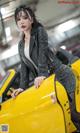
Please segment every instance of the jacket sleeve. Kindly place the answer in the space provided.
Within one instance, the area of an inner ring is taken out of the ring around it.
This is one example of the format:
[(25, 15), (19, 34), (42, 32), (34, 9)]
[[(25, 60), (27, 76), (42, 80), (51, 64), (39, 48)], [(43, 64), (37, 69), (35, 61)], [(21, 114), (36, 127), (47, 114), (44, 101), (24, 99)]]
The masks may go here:
[(29, 72), (27, 67), (26, 66), (26, 65), (22, 59), (21, 50), (20, 52), (21, 47), (19, 43), (18, 48), (20, 59), (21, 66), (20, 71), (20, 86), (19, 87), (23, 89), (24, 89), (28, 88), (29, 80)]
[(28, 89), (29, 81), (29, 73), (28, 69), (25, 64), (22, 60), (21, 58), (21, 63), (20, 76), (20, 88), (24, 89), (24, 91), (27, 87)]
[(46, 76), (47, 78), (48, 74), (48, 69), (47, 58), (45, 54), (45, 52), (48, 46), (48, 36), (44, 28), (45, 27), (39, 27), (38, 30), (38, 41), (39, 45), (38, 43), (39, 47), (39, 51), (38, 64), (38, 76)]

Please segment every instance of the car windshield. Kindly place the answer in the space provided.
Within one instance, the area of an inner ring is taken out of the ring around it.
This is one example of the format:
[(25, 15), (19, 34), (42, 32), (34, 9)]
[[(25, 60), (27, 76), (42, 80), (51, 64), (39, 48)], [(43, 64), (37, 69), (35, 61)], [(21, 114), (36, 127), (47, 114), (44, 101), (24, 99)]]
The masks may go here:
[(1, 79), (3, 80), (0, 80), (0, 89), (1, 89), (3, 85), (9, 76), (10, 74), (10, 72), (5, 73), (7, 74)]

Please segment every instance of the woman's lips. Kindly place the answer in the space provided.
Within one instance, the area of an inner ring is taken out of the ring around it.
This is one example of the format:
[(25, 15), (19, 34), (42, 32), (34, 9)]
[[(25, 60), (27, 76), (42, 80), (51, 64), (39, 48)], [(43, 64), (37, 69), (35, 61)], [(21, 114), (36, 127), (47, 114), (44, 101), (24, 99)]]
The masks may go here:
[(21, 28), (23, 28), (23, 29), (27, 27), (22, 25)]

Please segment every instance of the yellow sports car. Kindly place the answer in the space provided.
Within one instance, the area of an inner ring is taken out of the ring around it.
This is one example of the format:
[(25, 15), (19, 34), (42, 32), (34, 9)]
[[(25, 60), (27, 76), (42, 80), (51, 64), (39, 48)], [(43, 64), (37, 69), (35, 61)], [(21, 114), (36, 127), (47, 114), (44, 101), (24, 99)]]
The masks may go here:
[[(55, 80), (55, 75), (52, 75), (46, 79), (44, 81), (38, 89), (37, 89), (33, 86), (21, 93), (15, 98), (11, 98), (11, 93), (15, 87), (15, 86), (18, 87), (18, 83), (17, 82), (19, 77), (18, 73), (15, 72), (15, 70), (9, 70), (6, 75), (0, 83), (0, 133), (70, 133), (77, 132), (77, 129), (73, 122), (71, 120), (71, 115), (70, 111), (69, 100), (65, 89), (59, 82)], [(75, 96), (76, 108), (77, 112), (80, 112), (80, 66), (80, 59), (77, 59), (72, 65), (72, 69), (74, 72), (76, 77), (76, 81)]]

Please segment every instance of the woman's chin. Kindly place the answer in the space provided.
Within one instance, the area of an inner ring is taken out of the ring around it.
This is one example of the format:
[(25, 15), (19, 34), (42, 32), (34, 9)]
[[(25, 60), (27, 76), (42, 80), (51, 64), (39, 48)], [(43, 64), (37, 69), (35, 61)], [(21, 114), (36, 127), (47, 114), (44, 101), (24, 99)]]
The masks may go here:
[(25, 32), (27, 30), (21, 29), (21, 32)]
[(28, 30), (24, 28), (19, 29), (22, 31), (20, 32), (26, 32)]
[(21, 28), (21, 30), (20, 28), (21, 32), (26, 32), (30, 29), (26, 28)]

